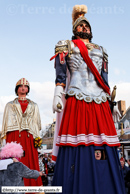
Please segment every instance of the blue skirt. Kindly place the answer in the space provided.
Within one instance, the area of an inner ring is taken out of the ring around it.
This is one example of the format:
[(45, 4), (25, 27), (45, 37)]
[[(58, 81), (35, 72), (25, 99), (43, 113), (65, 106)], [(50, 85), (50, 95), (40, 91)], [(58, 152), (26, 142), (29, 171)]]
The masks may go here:
[(96, 146), (90, 145), (92, 146), (84, 146), (83, 145), (76, 147), (64, 146), (59, 148), (59, 151), (56, 163), (54, 175), (53, 180), (53, 186), (62, 186), (62, 193), (65, 194), (125, 194), (125, 188), (122, 171), (118, 155), (117, 148), (115, 147), (110, 147), (106, 145), (103, 146), (98, 149), (104, 149), (105, 156), (105, 160), (96, 160), (95, 158), (95, 154), (94, 154)]

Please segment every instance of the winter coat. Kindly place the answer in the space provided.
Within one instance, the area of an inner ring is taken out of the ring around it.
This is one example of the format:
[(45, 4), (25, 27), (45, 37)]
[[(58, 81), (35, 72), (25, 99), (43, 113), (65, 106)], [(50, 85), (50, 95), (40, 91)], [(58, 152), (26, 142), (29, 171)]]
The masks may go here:
[(7, 167), (7, 169), (0, 170), (0, 194), (1, 192), (1, 186), (24, 186), (24, 183), (23, 178), (30, 178), (37, 179), (39, 176), (39, 172), (36, 170), (31, 170), (26, 166), (20, 162), (16, 162), (9, 164)]

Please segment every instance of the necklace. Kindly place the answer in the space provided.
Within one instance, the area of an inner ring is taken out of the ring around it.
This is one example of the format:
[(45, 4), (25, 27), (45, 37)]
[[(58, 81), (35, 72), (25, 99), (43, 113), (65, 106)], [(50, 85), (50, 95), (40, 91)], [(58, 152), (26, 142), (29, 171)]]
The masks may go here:
[(26, 99), (26, 97), (18, 97), (18, 100), (25, 101)]

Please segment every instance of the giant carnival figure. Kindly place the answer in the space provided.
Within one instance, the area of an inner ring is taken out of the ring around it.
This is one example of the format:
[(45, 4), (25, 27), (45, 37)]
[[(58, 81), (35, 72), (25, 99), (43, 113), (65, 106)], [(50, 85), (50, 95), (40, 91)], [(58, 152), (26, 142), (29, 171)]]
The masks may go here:
[(56, 84), (53, 102), (53, 111), (57, 113), (56, 127), (53, 148), (53, 158), (56, 162), (53, 184), (55, 186), (62, 186), (62, 194), (124, 194), (125, 192), (123, 178), (120, 163), (118, 156), (117, 148), (120, 144), (117, 135), (112, 116), (110, 105), (111, 105), (110, 100), (111, 99), (110, 90), (108, 83), (108, 54), (104, 48), (96, 44), (91, 42), (92, 36), (92, 30), (89, 21), (85, 18), (84, 14), (87, 13), (87, 7), (84, 5), (77, 5), (73, 7), (72, 17), (73, 21), (73, 35), (72, 40), (59, 41), (56, 45), (55, 50), (55, 56), (52, 57), (51, 60), (55, 58), (56, 78)]
[[(24, 78), (22, 78), (16, 83), (15, 92), (18, 97), (19, 98), (16, 98), (12, 101), (7, 103), (4, 112), (2, 128), (2, 133), (1, 138), (2, 136), (3, 141), (6, 140), (6, 144), (8, 141), (9, 143), (13, 141), (21, 144), (23, 148), (24, 152), (24, 157), (21, 158), (21, 162), (25, 165), (31, 169), (38, 170), (39, 172), (39, 167), (38, 154), (37, 149), (34, 143), (39, 136), (39, 131), (41, 128), (41, 123), (39, 111), (37, 104), (32, 101), (31, 100), (26, 98), (26, 95), (29, 93), (30, 89), (30, 85), (28, 81)], [(24, 182), (25, 186), (42, 186), (42, 181), (40, 176), (37, 180), (33, 179), (24, 179)]]

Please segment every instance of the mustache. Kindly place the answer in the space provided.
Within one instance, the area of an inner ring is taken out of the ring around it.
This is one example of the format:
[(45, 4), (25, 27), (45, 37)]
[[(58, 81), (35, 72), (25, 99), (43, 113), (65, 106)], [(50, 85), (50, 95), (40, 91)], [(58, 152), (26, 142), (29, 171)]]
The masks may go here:
[(92, 32), (88, 33), (84, 32), (77, 32), (76, 30), (72, 33), (74, 33), (74, 36), (72, 36), (72, 40), (77, 39), (77, 35), (78, 36), (83, 39), (89, 39), (90, 43), (93, 37)]
[(81, 32), (77, 32), (76, 31), (75, 36), (79, 36), (80, 38), (87, 39), (91, 40), (93, 36), (92, 37), (92, 33)]

